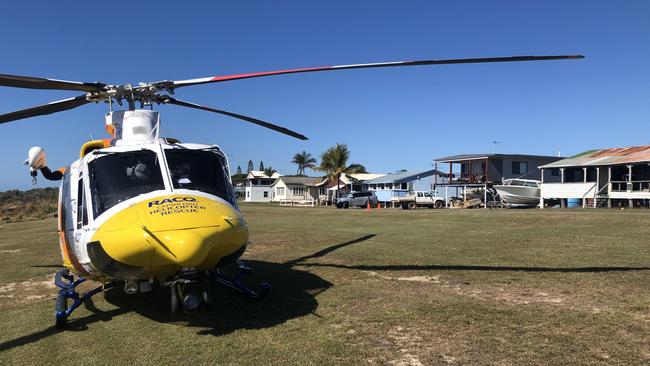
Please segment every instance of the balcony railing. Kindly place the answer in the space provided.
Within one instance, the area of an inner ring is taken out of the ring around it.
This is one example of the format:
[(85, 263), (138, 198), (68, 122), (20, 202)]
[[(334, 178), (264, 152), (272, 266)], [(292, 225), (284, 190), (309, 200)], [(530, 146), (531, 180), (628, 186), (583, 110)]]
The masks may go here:
[(650, 180), (646, 180), (642, 181), (611, 181), (611, 192), (650, 192)]

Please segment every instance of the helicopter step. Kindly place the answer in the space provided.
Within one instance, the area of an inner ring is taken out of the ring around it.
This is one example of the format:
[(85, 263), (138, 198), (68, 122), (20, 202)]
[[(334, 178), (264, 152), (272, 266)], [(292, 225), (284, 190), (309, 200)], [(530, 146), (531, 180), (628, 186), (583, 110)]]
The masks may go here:
[(182, 307), (184, 311), (191, 312), (199, 309), (202, 305), (209, 308), (212, 302), (211, 283), (214, 282), (224, 285), (234, 290), (243, 294), (250, 299), (259, 300), (267, 296), (271, 288), (270, 284), (262, 282), (258, 291), (253, 290), (242, 283), (240, 279), (243, 275), (255, 273), (251, 267), (246, 266), (241, 260), (236, 261), (239, 272), (233, 277), (223, 274), (219, 270), (211, 271), (187, 271), (173, 280), (165, 283), (166, 286), (170, 287), (170, 306), (172, 314), (176, 314)]
[[(67, 319), (77, 307), (78, 307), (93, 296), (107, 289), (114, 287), (118, 283), (114, 282), (99, 286), (94, 289), (87, 292), (82, 296), (76, 291), (76, 287), (87, 280), (79, 276), (76, 280), (67, 268), (59, 271), (55, 274), (55, 285), (60, 288), (56, 301), (55, 310), (55, 324), (58, 329), (61, 329), (66, 325)], [(68, 306), (68, 299), (72, 299), (73, 301), (72, 305)]]

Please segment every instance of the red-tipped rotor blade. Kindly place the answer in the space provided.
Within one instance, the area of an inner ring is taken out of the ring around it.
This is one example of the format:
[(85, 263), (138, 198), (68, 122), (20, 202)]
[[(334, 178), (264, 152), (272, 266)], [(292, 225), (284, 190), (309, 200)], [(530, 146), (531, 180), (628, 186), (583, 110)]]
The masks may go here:
[(212, 108), (196, 104), (178, 100), (167, 96), (166, 98), (160, 101), (160, 103), (177, 105), (202, 110), (217, 113), (235, 118), (267, 128), (302, 140), (308, 140), (308, 138), (301, 134), (283, 127), (251, 117), (238, 114), (222, 110)]
[(47, 104), (0, 115), (0, 124), (16, 120), (37, 116), (50, 114), (71, 109), (90, 103), (91, 102), (87, 100), (85, 95), (81, 95), (73, 98), (52, 102)]
[(14, 75), (0, 74), (0, 86), (16, 87), (20, 88), (39, 89), (70, 90), (92, 92), (102, 90), (105, 84), (99, 83), (88, 83), (72, 81), (68, 81), (44, 78)]
[(161, 85), (170, 85), (174, 88), (193, 85), (221, 82), (235, 80), (286, 74), (327, 71), (367, 68), (394, 67), (453, 64), (476, 63), (511, 62), (577, 59), (585, 58), (581, 55), (555, 55), (553, 56), (523, 56), (505, 57), (483, 58), (452, 59), (438, 60), (403, 61), (359, 64), (304, 68), (240, 74), (208, 77), (168, 82), (160, 82)]

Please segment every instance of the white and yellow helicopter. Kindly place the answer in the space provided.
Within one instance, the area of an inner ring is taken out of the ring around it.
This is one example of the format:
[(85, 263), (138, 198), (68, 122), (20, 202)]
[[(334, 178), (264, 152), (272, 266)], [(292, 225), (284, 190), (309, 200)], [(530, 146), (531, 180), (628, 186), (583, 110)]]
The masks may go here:
[[(154, 105), (170, 104), (222, 114), (274, 130), (302, 140), (308, 139), (299, 133), (255, 118), (182, 101), (172, 97), (175, 89), (187, 86), (285, 74), (352, 69), (427, 65), (580, 59), (581, 55), (527, 56), (391, 62), (306, 68), (210, 77), (186, 80), (117, 85), (78, 82), (0, 74), (0, 86), (37, 89), (53, 89), (85, 92), (79, 96), (1, 115), (0, 124), (16, 120), (68, 110), (90, 103), (106, 102), (110, 108), (104, 123), (110, 138), (86, 142), (81, 148), (79, 158), (66, 167), (53, 171), (47, 167), (45, 153), (39, 146), (30, 149), (27, 162), (35, 181), (38, 170), (46, 179), (60, 180), (58, 229), (64, 268), (55, 275), (55, 283), (60, 289), (56, 303), (56, 326), (62, 327), (71, 313), (85, 301), (103, 290), (123, 283), (125, 293), (149, 292), (155, 284), (170, 287), (171, 311), (175, 313), (181, 308), (192, 311), (210, 302), (210, 283), (215, 282), (226, 285), (252, 298), (260, 298), (266, 295), (271, 286), (263, 283), (259, 291), (250, 290), (239, 281), (240, 274), (252, 272), (239, 259), (248, 245), (248, 227), (238, 208), (230, 178), (227, 157), (217, 145), (182, 143), (175, 139), (160, 137), (160, 114), (152, 110)], [(81, 296), (75, 288), (86, 279), (98, 281), (103, 284)], [(235, 262), (241, 271), (234, 277), (225, 276), (219, 269)], [(114, 105), (128, 104), (128, 110), (113, 110)]]

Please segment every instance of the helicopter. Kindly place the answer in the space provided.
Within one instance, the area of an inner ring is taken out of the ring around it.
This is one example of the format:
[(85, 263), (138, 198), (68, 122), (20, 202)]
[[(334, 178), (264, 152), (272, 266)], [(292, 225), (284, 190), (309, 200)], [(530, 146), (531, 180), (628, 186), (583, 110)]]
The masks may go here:
[[(265, 298), (272, 286), (263, 282), (256, 291), (244, 285), (240, 276), (253, 272), (240, 258), (249, 244), (249, 228), (236, 202), (227, 156), (218, 145), (190, 143), (160, 136), (161, 117), (153, 105), (176, 105), (225, 115), (303, 140), (307, 137), (290, 129), (255, 118), (180, 100), (173, 97), (176, 89), (189, 86), (287, 74), (353, 69), (433, 65), (582, 59), (583, 55), (553, 55), (406, 61), (316, 67), (142, 83), (135, 85), (69, 81), (46, 78), (0, 74), (0, 86), (34, 89), (48, 89), (84, 92), (78, 96), (0, 115), (0, 124), (27, 118), (65, 111), (91, 103), (106, 103), (105, 127), (108, 138), (88, 141), (81, 146), (79, 158), (66, 167), (54, 170), (49, 169), (44, 149), (32, 146), (25, 161), (35, 184), (38, 171), (46, 179), (60, 182), (58, 202), (58, 233), (63, 266), (55, 275), (55, 284), (59, 289), (55, 306), (55, 326), (62, 328), (73, 311), (93, 296), (121, 284), (127, 294), (151, 291), (154, 285), (168, 287), (170, 291), (170, 311), (176, 314), (180, 309), (192, 311), (213, 302), (209, 286), (213, 283), (225, 285), (253, 299)], [(87, 280), (93, 280), (102, 284), (83, 294), (77, 293), (77, 286)], [(226, 275), (222, 269), (235, 264), (239, 272), (235, 276)], [(127, 109), (114, 108), (126, 104)]]

